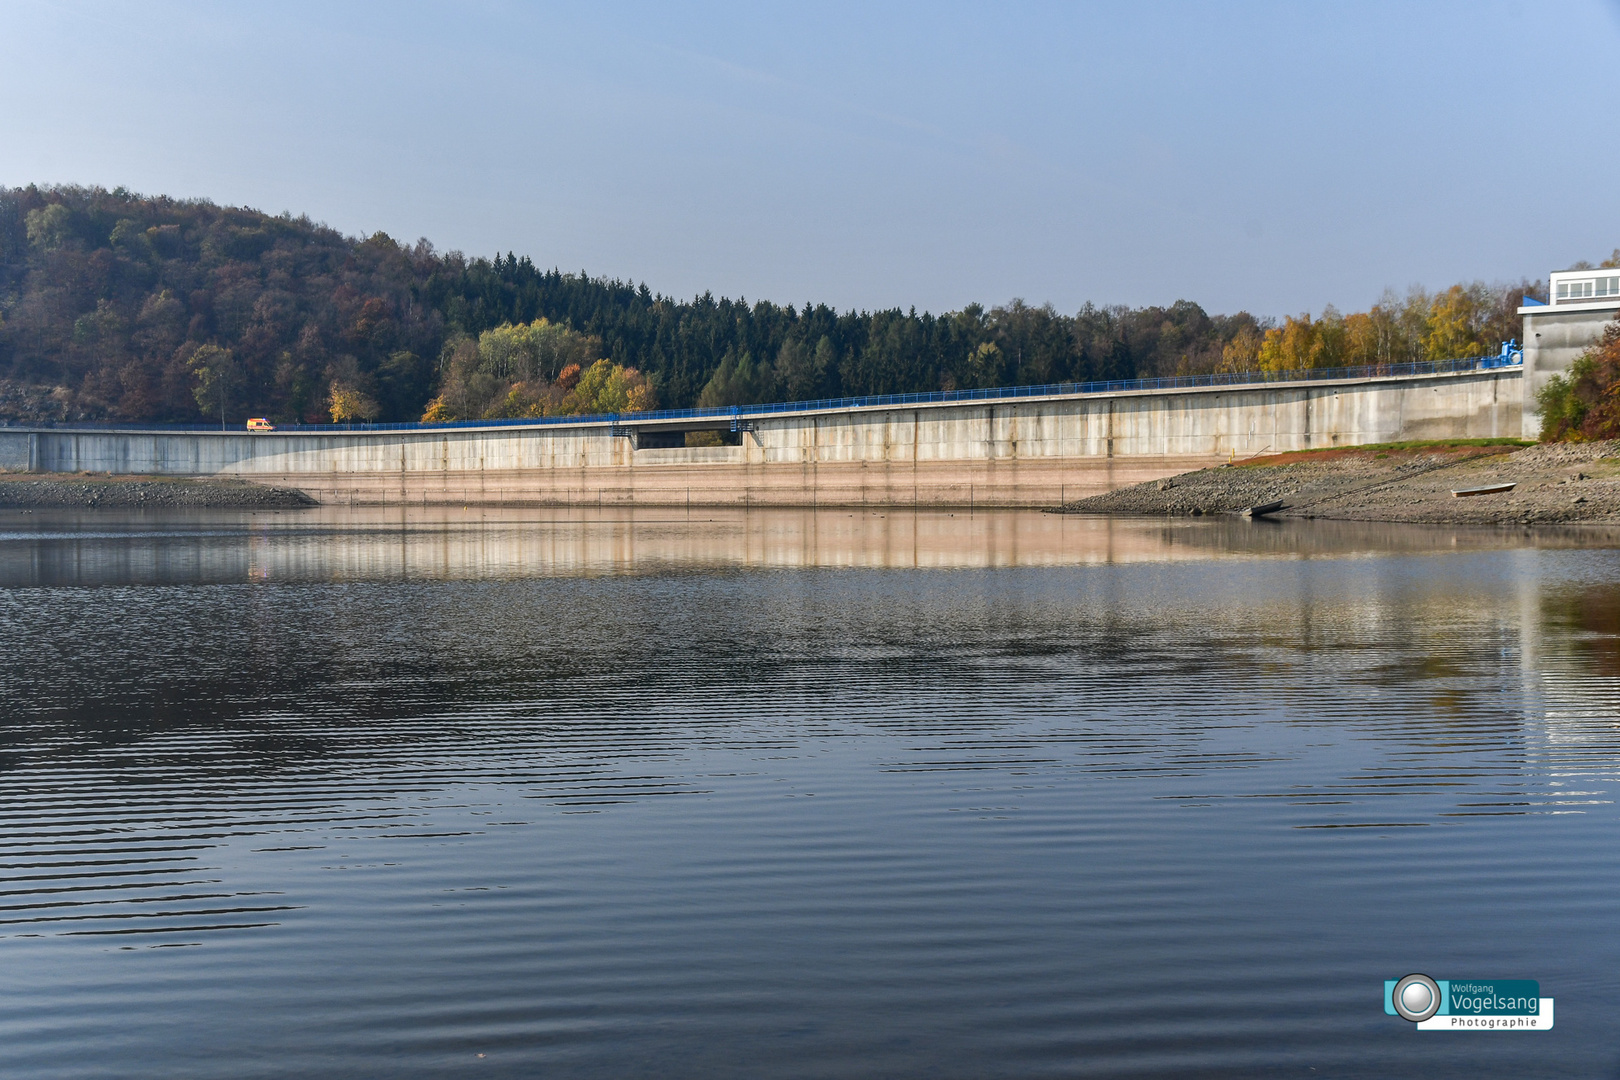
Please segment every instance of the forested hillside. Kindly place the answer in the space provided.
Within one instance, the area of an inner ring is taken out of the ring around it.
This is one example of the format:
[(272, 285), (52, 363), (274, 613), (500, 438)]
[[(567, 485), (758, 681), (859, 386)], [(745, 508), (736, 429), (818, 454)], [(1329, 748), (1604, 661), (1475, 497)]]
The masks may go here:
[(683, 302), (628, 283), (540, 269), (527, 257), (473, 258), (387, 237), (351, 238), (304, 218), (96, 188), (0, 188), (0, 420), (103, 419), (239, 422), (249, 415), (310, 422), (560, 414), (1174, 374), (1370, 363), (1488, 353), (1519, 330), (1515, 309), (1528, 286), (1459, 285), (1438, 293), (1390, 294), (1367, 312), (1288, 317), (1278, 324), (1243, 313), (1213, 316), (1191, 301), (1145, 308), (1087, 306), (1071, 315), (1017, 301), (936, 315), (896, 309), (858, 313), (702, 296)]

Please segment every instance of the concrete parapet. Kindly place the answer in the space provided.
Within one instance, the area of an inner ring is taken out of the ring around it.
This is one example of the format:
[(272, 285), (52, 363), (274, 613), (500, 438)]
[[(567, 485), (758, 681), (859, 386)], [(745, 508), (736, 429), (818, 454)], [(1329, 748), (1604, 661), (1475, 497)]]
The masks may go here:
[(669, 420), (480, 428), (328, 433), (150, 432), (44, 429), (0, 433), (0, 465), (14, 459), (40, 471), (232, 476), (301, 488), (325, 500), (410, 503), (539, 503), (581, 505), (816, 505), (1015, 506), (1046, 505), (1209, 464), (1261, 453), (1423, 438), (1517, 437), (1520, 433), (1522, 380), (1516, 368), (1466, 373), (912, 405), (786, 412), (754, 417), (739, 446), (635, 449), (638, 428), (669, 430)]

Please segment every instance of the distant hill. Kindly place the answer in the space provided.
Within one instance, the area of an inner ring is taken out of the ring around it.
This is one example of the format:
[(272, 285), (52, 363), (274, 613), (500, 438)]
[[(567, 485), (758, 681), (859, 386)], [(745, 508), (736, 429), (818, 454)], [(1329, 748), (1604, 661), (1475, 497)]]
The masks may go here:
[[(216, 416), (221, 402), (229, 419), (330, 420), (339, 399), (362, 401), (377, 420), (412, 420), (432, 406), (438, 415), (506, 415), (513, 403), (563, 399), (550, 382), (564, 372), (510, 367), (498, 328), (547, 321), (524, 341), (565, 331), (582, 361), (604, 356), (651, 388), (635, 400), (668, 407), (1201, 372), (1264, 363), (1299, 365), (1406, 358), (1438, 347), (1431, 324), (1461, 326), (1443, 346), (1491, 349), (1516, 326), (1510, 312), (1525, 288), (1456, 287), (1451, 308), (1435, 309), (1450, 292), (1374, 307), (1395, 330), (1357, 338), (1353, 316), (1273, 325), (1248, 315), (1212, 316), (1187, 300), (1165, 308), (1086, 307), (1072, 316), (1017, 301), (990, 310), (975, 304), (940, 316), (895, 309), (860, 313), (701, 296), (682, 302), (624, 282), (540, 269), (527, 257), (480, 258), (438, 252), (426, 240), (404, 245), (383, 234), (354, 239), (302, 217), (92, 188), (0, 188), (0, 420), (99, 419), (194, 421)], [(222, 357), (232, 365), (211, 392), (208, 371)]]

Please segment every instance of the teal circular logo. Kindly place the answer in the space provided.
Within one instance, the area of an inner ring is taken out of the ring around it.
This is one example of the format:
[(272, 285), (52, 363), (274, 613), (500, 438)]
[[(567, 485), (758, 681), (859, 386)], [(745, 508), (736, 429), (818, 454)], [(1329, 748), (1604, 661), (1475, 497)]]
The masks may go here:
[(1424, 974), (1410, 974), (1399, 980), (1391, 991), (1392, 1005), (1398, 1015), (1412, 1022), (1427, 1020), (1436, 1014), (1441, 1004), (1441, 992), (1435, 980)]

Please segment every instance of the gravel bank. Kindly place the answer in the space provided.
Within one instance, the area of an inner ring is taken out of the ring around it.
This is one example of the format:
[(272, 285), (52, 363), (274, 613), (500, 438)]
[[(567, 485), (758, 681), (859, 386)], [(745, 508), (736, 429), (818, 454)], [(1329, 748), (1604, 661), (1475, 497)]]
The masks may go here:
[[(1432, 446), (1404, 449), (1351, 449), (1276, 455), (1234, 465), (1209, 468), (1118, 490), (1065, 505), (1063, 513), (1170, 515), (1239, 513), (1246, 508), (1280, 500), (1286, 505), (1275, 516), (1367, 521), (1492, 524), (1620, 522), (1620, 442), (1539, 445), (1527, 448)], [(1507, 483), (1517, 485), (1511, 492), (1460, 498), (1452, 497), (1452, 491)]]
[(204, 480), (74, 474), (48, 476), (40, 474), (0, 474), (0, 509), (89, 508), (145, 508), (279, 509), (315, 506), (317, 501), (300, 491), (231, 480)]

